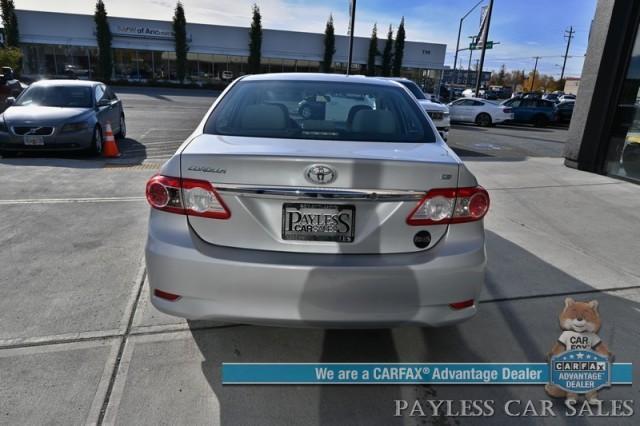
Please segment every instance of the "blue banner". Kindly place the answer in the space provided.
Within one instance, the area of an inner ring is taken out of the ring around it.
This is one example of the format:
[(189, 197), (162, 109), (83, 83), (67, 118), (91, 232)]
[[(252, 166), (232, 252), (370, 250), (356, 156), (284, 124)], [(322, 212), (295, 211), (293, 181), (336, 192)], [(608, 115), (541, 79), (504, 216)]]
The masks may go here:
[[(545, 363), (222, 363), (222, 384), (475, 384), (544, 384), (549, 382), (549, 364)], [(611, 368), (610, 384), (632, 384), (632, 363), (612, 363)]]

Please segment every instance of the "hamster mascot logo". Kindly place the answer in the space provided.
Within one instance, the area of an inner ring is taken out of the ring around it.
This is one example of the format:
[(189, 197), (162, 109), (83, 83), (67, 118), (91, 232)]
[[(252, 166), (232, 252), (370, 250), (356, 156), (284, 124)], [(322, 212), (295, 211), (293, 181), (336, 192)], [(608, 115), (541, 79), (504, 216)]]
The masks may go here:
[(600, 404), (597, 394), (597, 390), (610, 385), (610, 362), (612, 356), (607, 347), (598, 335), (601, 325), (601, 320), (598, 308), (598, 302), (594, 300), (587, 302), (578, 302), (571, 298), (566, 298), (564, 308), (559, 317), (560, 326), (563, 331), (549, 353), (550, 365), (550, 383), (545, 386), (545, 390), (548, 395), (555, 398), (565, 398), (569, 402), (575, 403), (579, 394), (585, 394), (586, 401), (590, 404)]

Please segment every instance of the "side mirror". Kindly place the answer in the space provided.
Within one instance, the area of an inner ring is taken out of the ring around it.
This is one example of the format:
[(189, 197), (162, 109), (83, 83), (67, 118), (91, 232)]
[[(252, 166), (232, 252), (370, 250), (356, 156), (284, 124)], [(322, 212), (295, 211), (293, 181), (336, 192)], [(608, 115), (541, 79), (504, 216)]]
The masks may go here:
[(98, 106), (96, 107), (101, 107), (108, 106), (111, 104), (110, 100), (103, 98), (98, 101), (96, 105)]
[(15, 97), (7, 97), (5, 101), (5, 102), (7, 106), (11, 106), (14, 105), (16, 100)]

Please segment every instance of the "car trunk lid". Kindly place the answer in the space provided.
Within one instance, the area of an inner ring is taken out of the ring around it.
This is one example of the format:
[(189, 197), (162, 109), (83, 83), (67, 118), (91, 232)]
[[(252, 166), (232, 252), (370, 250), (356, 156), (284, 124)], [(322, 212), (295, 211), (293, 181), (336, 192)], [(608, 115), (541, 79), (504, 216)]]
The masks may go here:
[[(192, 228), (202, 239), (212, 244), (251, 249), (316, 253), (396, 253), (422, 250), (414, 242), (414, 235), (421, 230), (429, 230), (431, 242), (426, 248), (430, 248), (445, 234), (447, 225), (419, 227), (406, 225), (407, 217), (427, 191), (434, 188), (451, 188), (457, 185), (459, 161), (444, 145), (433, 143), (374, 143), (240, 137), (236, 136), (199, 135), (181, 152), (181, 173), (184, 178), (210, 181), (231, 212), (230, 219), (220, 220), (198, 217), (188, 217)], [(345, 234), (336, 239), (331, 232), (323, 232), (327, 226), (341, 227)], [(319, 183), (317, 173), (327, 168), (323, 183)], [(294, 232), (299, 227), (304, 225), (303, 232)], [(341, 218), (350, 224), (340, 225)]]

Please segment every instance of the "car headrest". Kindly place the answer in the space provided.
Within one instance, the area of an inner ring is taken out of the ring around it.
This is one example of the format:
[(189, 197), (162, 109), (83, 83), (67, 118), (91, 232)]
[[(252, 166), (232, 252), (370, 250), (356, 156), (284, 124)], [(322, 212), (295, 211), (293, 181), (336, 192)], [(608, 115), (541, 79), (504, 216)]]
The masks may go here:
[(240, 124), (243, 129), (252, 130), (281, 130), (287, 128), (287, 115), (284, 109), (277, 105), (271, 104), (257, 104), (247, 106), (242, 113), (241, 116)]
[(356, 112), (353, 120), (352, 129), (353, 132), (369, 133), (375, 133), (392, 134), (396, 132), (396, 123), (392, 112), (387, 110), (369, 110), (363, 109)]
[(371, 106), (365, 105), (356, 105), (352, 107), (351, 107), (348, 114), (347, 121), (347, 123), (350, 127), (353, 123), (353, 121), (356, 113), (361, 110), (372, 110)]

